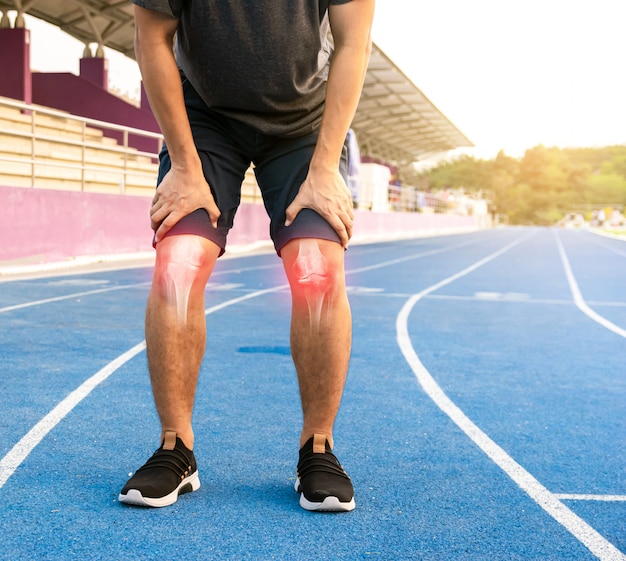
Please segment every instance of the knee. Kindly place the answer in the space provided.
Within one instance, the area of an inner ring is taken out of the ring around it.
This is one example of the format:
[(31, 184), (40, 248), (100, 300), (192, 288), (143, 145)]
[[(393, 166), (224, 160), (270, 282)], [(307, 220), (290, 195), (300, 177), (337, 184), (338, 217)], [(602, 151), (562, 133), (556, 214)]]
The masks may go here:
[(216, 257), (213, 260), (211, 248), (206, 240), (198, 236), (190, 235), (178, 235), (165, 238), (157, 244), (157, 255), (154, 278), (156, 286), (169, 293), (173, 287), (188, 291), (200, 284), (204, 288)]
[[(289, 248), (285, 265), (288, 278), (293, 291), (308, 296), (325, 294), (343, 287), (343, 248), (334, 242), (325, 242), (314, 239), (295, 239)], [(338, 247), (341, 251), (340, 258), (335, 254)]]

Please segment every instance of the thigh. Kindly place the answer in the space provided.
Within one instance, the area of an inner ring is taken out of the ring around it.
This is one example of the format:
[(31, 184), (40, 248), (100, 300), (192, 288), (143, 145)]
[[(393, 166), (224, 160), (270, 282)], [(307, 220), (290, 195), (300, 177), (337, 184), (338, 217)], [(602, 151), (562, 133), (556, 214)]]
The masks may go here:
[[(209, 110), (199, 98), (191, 86), (183, 79), (186, 107), (195, 143), (201, 162), (204, 175), (211, 189), (213, 196), (221, 214), (216, 229), (212, 226), (207, 212), (203, 209), (199, 209), (184, 217), (166, 235), (194, 234), (209, 239), (218, 245), (224, 253), (228, 231), (232, 228), (235, 214), (240, 203), (241, 185), (250, 162), (231, 130), (231, 124), (229, 119)], [(171, 167), (171, 160), (165, 144), (159, 156), (159, 166), (158, 185)]]
[[(282, 249), (290, 240), (300, 238), (318, 238), (341, 243), (339, 237), (334, 230), (321, 216), (311, 209), (303, 209), (288, 228), (284, 226), (286, 210), (297, 194), (308, 173), (309, 166), (317, 141), (317, 133), (302, 137), (285, 139), (263, 138), (261, 156), (255, 160), (255, 173), (270, 220), (270, 233), (279, 256)], [(345, 181), (347, 178), (347, 149), (344, 145), (340, 162), (340, 171)]]

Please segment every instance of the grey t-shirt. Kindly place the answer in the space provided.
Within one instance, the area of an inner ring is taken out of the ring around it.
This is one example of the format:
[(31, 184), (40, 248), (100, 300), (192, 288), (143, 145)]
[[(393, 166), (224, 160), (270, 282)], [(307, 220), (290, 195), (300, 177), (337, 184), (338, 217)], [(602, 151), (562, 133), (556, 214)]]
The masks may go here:
[(351, 0), (132, 0), (136, 5), (171, 15), (179, 20), (175, 50), (178, 64), (194, 89), (211, 109), (246, 123), (265, 133), (288, 137), (308, 134), (319, 126), (323, 110), (332, 47), (328, 39), (329, 26), (327, 12), (329, 4), (342, 4)]

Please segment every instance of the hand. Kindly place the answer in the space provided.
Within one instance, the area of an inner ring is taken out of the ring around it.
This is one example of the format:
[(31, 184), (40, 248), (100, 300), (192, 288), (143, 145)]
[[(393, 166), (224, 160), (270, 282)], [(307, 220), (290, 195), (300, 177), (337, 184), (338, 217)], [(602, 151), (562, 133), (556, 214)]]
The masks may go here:
[(198, 209), (204, 208), (207, 212), (214, 228), (216, 228), (220, 212), (214, 200), (211, 190), (202, 173), (201, 167), (197, 170), (177, 169), (172, 167), (159, 185), (153, 198), (150, 214), (151, 226), (155, 233), (155, 243), (159, 242), (165, 235), (180, 219)]
[(294, 220), (298, 213), (304, 208), (312, 209), (322, 216), (338, 234), (343, 247), (347, 247), (349, 241), (352, 236), (353, 222), (354, 218), (352, 198), (350, 192), (338, 170), (311, 167), (295, 198), (286, 211), (286, 219), (285, 226), (289, 226)]

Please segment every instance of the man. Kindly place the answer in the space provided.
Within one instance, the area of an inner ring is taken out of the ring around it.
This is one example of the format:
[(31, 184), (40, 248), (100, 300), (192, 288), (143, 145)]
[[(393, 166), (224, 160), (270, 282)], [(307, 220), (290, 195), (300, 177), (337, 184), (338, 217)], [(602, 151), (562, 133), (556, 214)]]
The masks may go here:
[[(150, 104), (166, 141), (160, 159), (158, 185), (151, 212), (156, 259), (153, 281), (145, 315), (148, 364), (155, 403), (162, 427), (161, 446), (122, 488), (120, 502), (160, 507), (174, 503), (180, 494), (200, 488), (193, 446), (192, 414), (196, 385), (206, 339), (204, 289), (218, 257), (223, 253), (239, 201), (241, 182), (251, 161), (271, 220), (270, 231), (277, 253), (282, 259), (292, 292), (291, 351), (298, 377), (303, 414), (296, 488), (300, 495), (300, 505), (307, 510), (348, 511), (355, 507), (352, 482), (332, 452), (334, 420), (338, 412), (348, 368), (351, 339), (351, 316), (345, 288), (343, 257), (353, 228), (352, 200), (346, 185), (346, 135), (357, 106), (369, 58), (374, 0), (135, 0), (135, 51)], [(334, 52), (327, 37), (331, 27)], [(215, 343), (218, 334), (212, 332), (209, 343)]]

